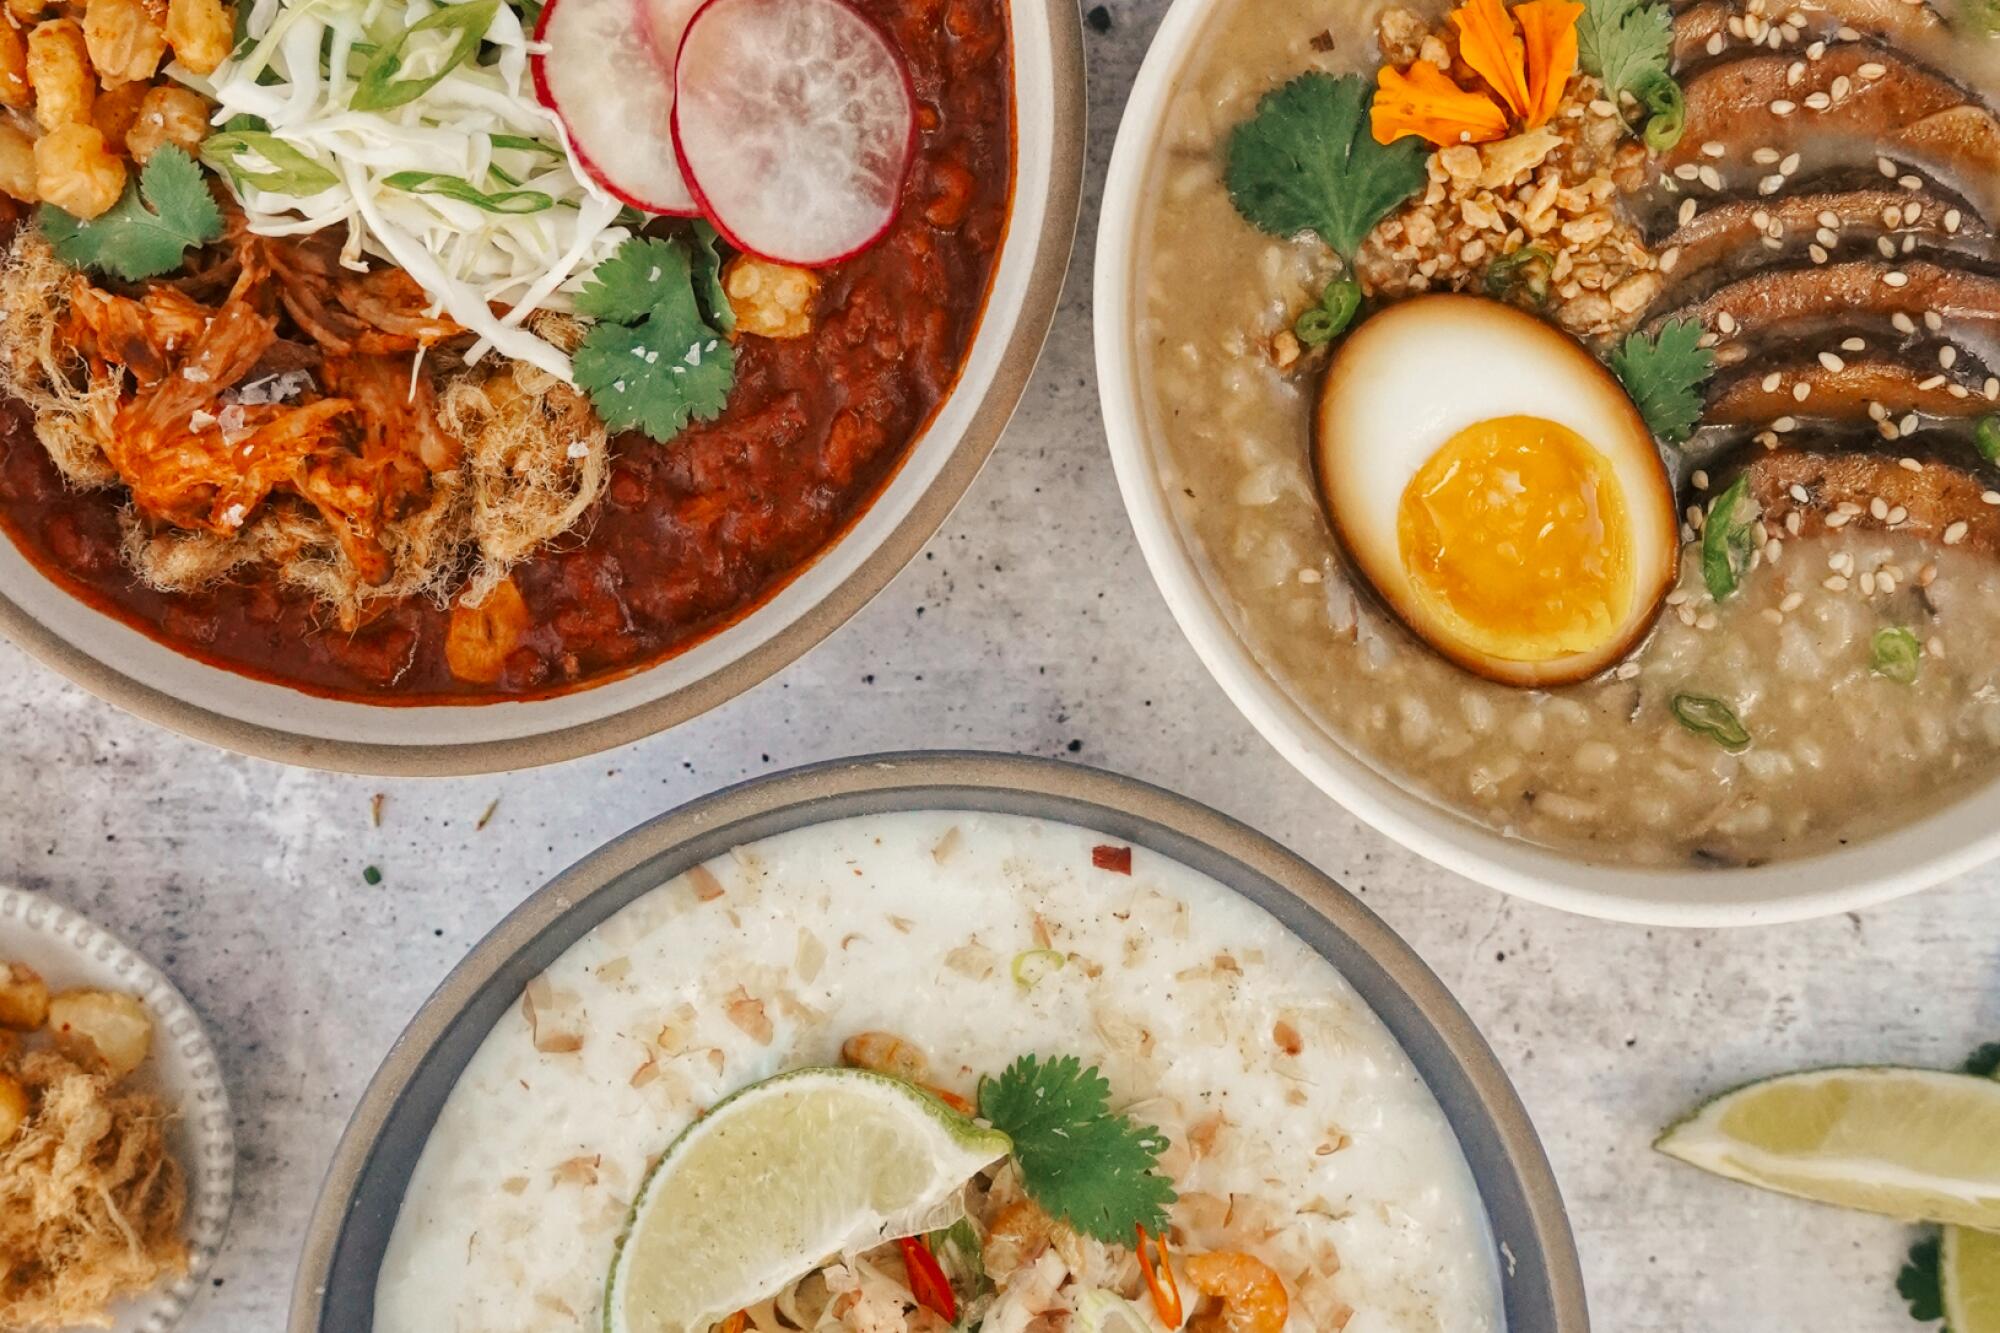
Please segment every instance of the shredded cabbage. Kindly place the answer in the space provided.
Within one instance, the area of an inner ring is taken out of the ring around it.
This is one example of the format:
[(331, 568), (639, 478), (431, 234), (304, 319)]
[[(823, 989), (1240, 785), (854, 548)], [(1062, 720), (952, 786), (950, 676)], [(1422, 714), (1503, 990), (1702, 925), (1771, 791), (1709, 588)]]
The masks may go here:
[[(236, 52), (207, 79), (175, 66), (175, 75), (219, 104), (213, 122), (233, 132), (205, 144), (203, 157), (222, 172), (258, 235), (299, 235), (342, 224), (349, 230), (341, 262), (358, 269), (365, 253), (403, 267), (435, 300), (437, 308), (479, 336), (472, 359), (491, 348), (572, 382), (569, 356), (523, 326), (537, 309), (564, 309), (584, 278), (628, 236), (619, 204), (577, 168), (557, 119), (534, 95), (528, 70), (529, 36), (511, 5), (474, 0), (451, 6), (427, 0), (255, 0)], [(490, 11), (476, 54), (461, 57), (484, 11)]]

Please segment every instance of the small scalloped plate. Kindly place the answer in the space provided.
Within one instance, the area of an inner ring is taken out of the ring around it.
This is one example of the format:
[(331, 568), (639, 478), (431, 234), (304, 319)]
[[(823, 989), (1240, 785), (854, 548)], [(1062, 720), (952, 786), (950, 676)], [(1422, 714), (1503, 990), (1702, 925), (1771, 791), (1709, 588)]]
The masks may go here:
[(178, 1112), (168, 1138), (188, 1180), (187, 1235), (190, 1267), (184, 1277), (115, 1307), (114, 1333), (165, 1333), (177, 1326), (225, 1237), (234, 1197), (235, 1142), (228, 1096), (216, 1055), (194, 1010), (166, 977), (115, 936), (38, 893), (0, 886), (0, 962), (24, 962), (42, 975), (52, 990), (88, 987), (132, 993), (144, 1003), (156, 1026), (152, 1055), (131, 1082), (158, 1095)]

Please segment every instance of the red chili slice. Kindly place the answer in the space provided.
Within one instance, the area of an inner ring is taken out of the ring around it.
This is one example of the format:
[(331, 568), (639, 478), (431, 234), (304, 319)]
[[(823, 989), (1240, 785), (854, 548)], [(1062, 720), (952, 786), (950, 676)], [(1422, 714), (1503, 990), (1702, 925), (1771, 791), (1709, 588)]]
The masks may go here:
[(1128, 875), (1132, 873), (1133, 852), (1131, 847), (1103, 844), (1094, 847), (1092, 851), (1092, 862), (1094, 867), (1110, 872)]
[(920, 1238), (908, 1235), (898, 1240), (906, 1268), (907, 1279), (913, 1295), (922, 1306), (933, 1311), (948, 1322), (955, 1322), (957, 1317), (957, 1301), (949, 1280), (931, 1252)]

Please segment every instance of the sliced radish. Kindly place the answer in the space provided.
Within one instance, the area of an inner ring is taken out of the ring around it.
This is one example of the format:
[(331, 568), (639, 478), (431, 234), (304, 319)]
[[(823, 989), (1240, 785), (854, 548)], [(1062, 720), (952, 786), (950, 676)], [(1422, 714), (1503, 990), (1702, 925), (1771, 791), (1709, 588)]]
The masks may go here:
[(865, 249), (892, 226), (915, 145), (915, 96), (901, 56), (877, 27), (842, 0), (709, 0), (689, 23), (677, 58), (673, 134), (682, 169), (703, 212), (735, 247), (770, 259), (808, 266), (829, 264)]
[(545, 50), (531, 59), (538, 98), (561, 119), (579, 166), (614, 196), (646, 212), (690, 216), (699, 211), (682, 175), (672, 143), (673, 78), (659, 50), (672, 50), (699, 0), (547, 0), (535, 35)]

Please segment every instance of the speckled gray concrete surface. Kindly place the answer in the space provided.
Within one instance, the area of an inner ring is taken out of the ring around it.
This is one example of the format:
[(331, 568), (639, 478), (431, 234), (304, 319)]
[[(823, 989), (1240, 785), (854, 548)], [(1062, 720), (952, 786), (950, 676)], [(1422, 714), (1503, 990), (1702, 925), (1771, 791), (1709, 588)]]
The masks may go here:
[[(186, 1326), (201, 1333), (258, 1333), (281, 1328), (295, 1250), (314, 1191), (353, 1101), (403, 1022), (461, 954), (527, 892), (595, 845), (689, 796), (801, 762), (871, 750), (940, 746), (1012, 749), (1123, 770), (1200, 798), (1281, 838), (1356, 890), (1427, 958), (1486, 1030), (1538, 1120), (1574, 1215), (1598, 1327), (1612, 1333), (1864, 1333), (1908, 1328), (1892, 1289), (1907, 1230), (1716, 1183), (1650, 1154), (1652, 1133), (1699, 1098), (1759, 1074), (1810, 1064), (1881, 1061), (1949, 1064), (2000, 1027), (2000, 866), (1861, 917), (1735, 933), (1647, 931), (1574, 919), (1500, 898), (1406, 854), (1320, 797), (1242, 723), (1184, 645), (1135, 551), (1101, 444), (1090, 361), (1087, 269), (1097, 191), (1093, 183), (1066, 303), (1035, 383), (1005, 442), (951, 521), (889, 591), (814, 653), (743, 698), (673, 733), (586, 761), (510, 777), (397, 783), (313, 774), (225, 755), (125, 718), (0, 644), (0, 878), (55, 895), (124, 934), (173, 975), (205, 1016), (222, 1050), (239, 1115), (241, 1189), (232, 1241)], [(1093, 182), (1102, 174), (1117, 117), (1163, 0), (1113, 0), (1108, 30), (1090, 32)], [(381, 828), (368, 819), (373, 793), (387, 793)]]

